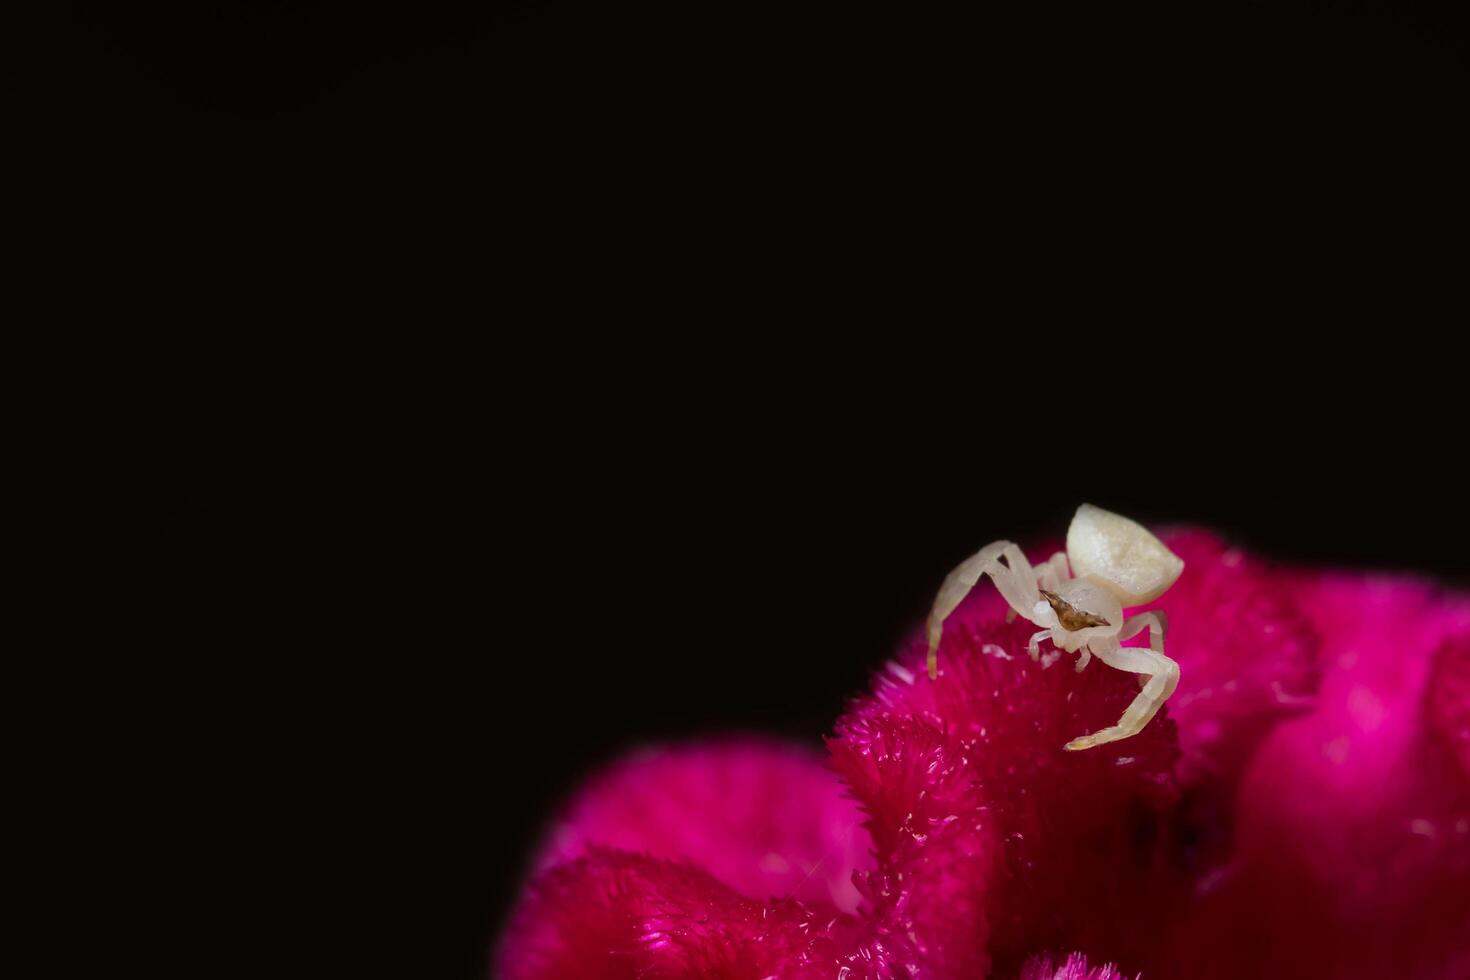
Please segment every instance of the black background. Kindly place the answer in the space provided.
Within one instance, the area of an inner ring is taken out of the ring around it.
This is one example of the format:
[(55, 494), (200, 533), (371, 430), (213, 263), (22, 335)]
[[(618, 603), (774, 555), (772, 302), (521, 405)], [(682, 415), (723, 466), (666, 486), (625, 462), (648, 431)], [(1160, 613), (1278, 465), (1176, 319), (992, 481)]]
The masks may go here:
[[(271, 937), (310, 935), (367, 895), (317, 969), (402, 946), (419, 976), (476, 977), (550, 810), (588, 769), (639, 743), (723, 731), (778, 732), (813, 743), (918, 619), (946, 570), (985, 541), (1059, 535), (1081, 499), (1154, 523), (1204, 522), (1279, 560), (1419, 570), (1465, 583), (1464, 400), (1453, 331), (1463, 328), (1463, 226), (1456, 221), (1455, 126), (1463, 127), (1464, 36), (1447, 3), (812, 5), (519, 4), (232, 3), (77, 5), (47, 72), (30, 83), (51, 129), (71, 288), (122, 317), (182, 328), (190, 339), (147, 345), (141, 355), (189, 384), (108, 477), (144, 488), (149, 521), (126, 520), (165, 603), (158, 642), (137, 673), (193, 692), (151, 717), (160, 791), (183, 796), (165, 829), (198, 863), (178, 880), (191, 916), (184, 965), (223, 972)], [(209, 390), (244, 373), (222, 413)]]

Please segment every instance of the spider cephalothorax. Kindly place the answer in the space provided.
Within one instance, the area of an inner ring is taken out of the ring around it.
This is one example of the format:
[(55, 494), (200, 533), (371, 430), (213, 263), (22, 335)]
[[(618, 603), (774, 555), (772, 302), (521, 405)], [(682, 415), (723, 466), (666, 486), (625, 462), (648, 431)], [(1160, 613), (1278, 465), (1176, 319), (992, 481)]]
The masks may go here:
[[(1043, 628), (1030, 638), (1029, 651), (1034, 660), (1039, 657), (1038, 642), (1045, 637), (1066, 652), (1080, 652), (1076, 670), (1084, 669), (1094, 654), (1113, 667), (1147, 676), (1143, 688), (1116, 725), (1073, 740), (1064, 747), (1071, 751), (1088, 748), (1138, 734), (1174, 690), (1179, 680), (1179, 666), (1162, 652), (1167, 620), (1160, 611), (1146, 612), (1124, 619), (1123, 606), (1138, 606), (1160, 597), (1183, 571), (1183, 562), (1139, 523), (1083, 503), (1069, 526), (1066, 549), (1034, 569), (1018, 546), (1006, 540), (992, 543), (954, 569), (941, 586), (928, 622), (928, 670), (931, 680), (937, 679), (937, 653), (944, 622), (984, 574), (989, 575), (1014, 612)], [(1121, 642), (1149, 629), (1150, 647), (1122, 647)]]

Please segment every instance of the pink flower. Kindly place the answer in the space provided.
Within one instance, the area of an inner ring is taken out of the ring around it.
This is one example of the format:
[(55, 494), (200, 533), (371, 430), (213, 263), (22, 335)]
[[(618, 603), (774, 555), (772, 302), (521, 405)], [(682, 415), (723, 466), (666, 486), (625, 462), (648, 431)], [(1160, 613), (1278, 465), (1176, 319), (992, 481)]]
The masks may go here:
[(539, 868), (497, 950), (497, 975), (512, 980), (555, 978), (969, 978), (989, 975), (1039, 980), (1190, 977), (1456, 978), (1470, 976), (1470, 600), (1411, 579), (1281, 571), (1264, 566), (1205, 532), (1182, 529), (1163, 538), (1186, 562), (1185, 574), (1158, 604), (1170, 613), (1169, 654), (1181, 664), (1184, 682), (1141, 735), (1084, 752), (1062, 752), (1064, 742), (1113, 722), (1137, 690), (1135, 677), (1095, 664), (1079, 675), (1068, 658), (1038, 665), (1025, 654), (1031, 623), (1007, 623), (994, 590), (981, 587), (947, 623), (938, 682), (928, 682), (918, 633), (837, 722), (825, 766), (813, 750), (756, 740), (656, 750), (628, 760), (588, 784), (554, 827)]

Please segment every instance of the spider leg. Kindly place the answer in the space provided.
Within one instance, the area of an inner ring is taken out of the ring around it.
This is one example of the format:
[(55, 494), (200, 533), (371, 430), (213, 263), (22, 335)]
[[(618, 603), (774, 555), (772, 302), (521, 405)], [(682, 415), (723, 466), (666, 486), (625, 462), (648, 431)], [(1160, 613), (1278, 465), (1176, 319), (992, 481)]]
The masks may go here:
[(1037, 577), (1040, 588), (1055, 592), (1061, 584), (1071, 578), (1068, 568), (1065, 552), (1056, 552), (1046, 561), (1037, 566)]
[(1105, 643), (1098, 643), (1094, 651), (1101, 660), (1114, 668), (1148, 676), (1143, 688), (1125, 711), (1117, 724), (1071, 741), (1064, 748), (1069, 751), (1082, 750), (1135, 735), (1145, 727), (1176, 688), (1179, 680), (1179, 666), (1161, 652), (1151, 649), (1120, 647), (1113, 638)]
[[(1068, 568), (1065, 552), (1056, 552), (1046, 561), (1036, 567), (1036, 575), (1039, 588), (1051, 591), (1057, 591), (1061, 583), (1071, 578)], [(1010, 623), (1014, 621), (1016, 614), (1016, 609), (1012, 608), (1007, 610), (1005, 622)]]
[[(1036, 567), (1036, 577), (1039, 588), (1051, 591), (1056, 591), (1062, 582), (1067, 581), (1071, 576), (1067, 564), (1065, 552), (1056, 552), (1046, 561)], [(1015, 620), (1017, 613), (1015, 608), (1008, 608), (1006, 612), (1006, 620), (1008, 624)]]
[(1040, 657), (1038, 644), (1041, 639), (1053, 637), (1053, 630), (1049, 629), (1045, 629), (1037, 632), (1032, 635), (1028, 642), (1028, 653), (1033, 661), (1039, 661)]
[(1040, 599), (1034, 570), (1018, 546), (1009, 541), (999, 541), (988, 545), (954, 569), (943, 582), (937, 595), (927, 623), (928, 647), (927, 665), (930, 680), (937, 678), (937, 651), (942, 634), (944, 620), (954, 611), (984, 575), (990, 575), (997, 589), (1014, 611), (1031, 621), (1033, 608)]
[(1075, 667), (1076, 672), (1081, 673), (1088, 665), (1092, 657), (1092, 652), (1090, 648), (1090, 644), (1082, 646), (1080, 650), (1080, 655)]
[(1167, 628), (1167, 617), (1161, 609), (1130, 616), (1123, 624), (1117, 638), (1119, 642), (1132, 638), (1147, 627), (1150, 633), (1150, 647), (1153, 652), (1162, 654), (1164, 639)]

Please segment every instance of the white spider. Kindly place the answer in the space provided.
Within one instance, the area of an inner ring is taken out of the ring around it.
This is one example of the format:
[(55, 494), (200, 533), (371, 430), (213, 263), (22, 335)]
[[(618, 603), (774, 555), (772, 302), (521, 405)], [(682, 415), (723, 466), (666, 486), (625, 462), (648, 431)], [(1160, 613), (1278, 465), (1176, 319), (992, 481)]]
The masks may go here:
[[(1029, 641), (1029, 654), (1036, 661), (1040, 639), (1049, 637), (1058, 649), (1081, 653), (1075, 669), (1082, 671), (1094, 655), (1113, 668), (1140, 674), (1141, 691), (1115, 725), (1067, 742), (1066, 750), (1086, 749), (1135, 735), (1145, 727), (1179, 683), (1179, 666), (1162, 652), (1167, 620), (1161, 611), (1146, 612), (1124, 619), (1122, 608), (1142, 605), (1159, 597), (1179, 578), (1185, 563), (1138, 523), (1085, 503), (1077, 511), (1067, 532), (1066, 549), (1034, 569), (1018, 546), (1008, 541), (993, 542), (957, 567), (943, 582), (928, 620), (928, 672), (931, 680), (937, 679), (937, 652), (945, 620), (986, 573), (1015, 613), (1042, 627)], [(1150, 648), (1122, 647), (1121, 643), (1149, 628)]]

